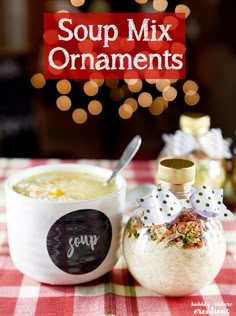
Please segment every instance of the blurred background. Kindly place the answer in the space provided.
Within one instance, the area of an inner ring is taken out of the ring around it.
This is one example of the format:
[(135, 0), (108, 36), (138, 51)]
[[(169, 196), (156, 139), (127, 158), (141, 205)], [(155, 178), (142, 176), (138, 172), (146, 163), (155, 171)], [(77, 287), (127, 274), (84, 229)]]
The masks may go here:
[[(235, 105), (236, 95), (236, 29), (234, 25), (233, 0), (176, 1), (156, 0), (128, 0), (124, 1), (110, 0), (0, 0), (0, 156), (4, 157), (89, 158), (117, 159), (127, 142), (137, 133), (143, 137), (143, 145), (135, 158), (140, 159), (155, 159), (163, 146), (161, 135), (165, 133), (172, 133), (178, 128), (180, 114), (187, 111), (200, 111), (211, 115), (211, 127), (220, 127), (224, 137), (231, 137), (235, 147), (236, 113)], [(187, 48), (186, 59), (186, 79), (175, 81), (139, 81), (132, 85), (122, 80), (99, 81), (95, 90), (85, 81), (65, 81), (45, 80), (42, 74), (43, 32), (43, 12), (54, 12), (59, 10), (94, 12), (150, 12), (183, 10), (186, 14), (186, 44)], [(170, 96), (163, 96), (163, 87), (166, 83), (174, 88)]]

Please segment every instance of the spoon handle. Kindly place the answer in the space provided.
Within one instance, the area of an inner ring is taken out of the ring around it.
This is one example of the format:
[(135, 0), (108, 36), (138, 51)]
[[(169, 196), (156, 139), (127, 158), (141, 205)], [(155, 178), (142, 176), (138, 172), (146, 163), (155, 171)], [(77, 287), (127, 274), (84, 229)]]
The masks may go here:
[(141, 144), (142, 140), (140, 135), (136, 135), (130, 142), (125, 149), (118, 162), (110, 177), (106, 180), (105, 185), (108, 185), (110, 182), (117, 174), (119, 172), (129, 163), (134, 156), (138, 150)]

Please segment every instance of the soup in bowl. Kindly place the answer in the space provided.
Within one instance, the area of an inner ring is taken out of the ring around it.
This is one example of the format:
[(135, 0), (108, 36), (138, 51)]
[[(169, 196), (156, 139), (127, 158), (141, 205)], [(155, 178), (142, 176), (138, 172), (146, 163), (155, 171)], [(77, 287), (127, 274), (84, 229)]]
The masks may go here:
[(15, 265), (21, 272), (38, 281), (50, 284), (77, 284), (87, 282), (95, 279), (110, 271), (117, 261), (119, 250), (122, 213), (125, 209), (126, 185), (125, 179), (119, 174), (108, 186), (104, 185), (105, 180), (111, 175), (111, 170), (95, 166), (79, 164), (49, 164), (26, 169), (9, 177), (6, 183), (6, 200), (9, 246), (12, 259)]

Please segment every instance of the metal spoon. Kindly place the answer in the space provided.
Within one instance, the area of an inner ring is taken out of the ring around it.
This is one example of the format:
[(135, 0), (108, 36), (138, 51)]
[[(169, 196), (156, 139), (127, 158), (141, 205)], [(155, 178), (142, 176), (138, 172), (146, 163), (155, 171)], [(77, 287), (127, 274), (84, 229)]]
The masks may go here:
[(130, 142), (125, 149), (113, 171), (110, 177), (106, 180), (104, 184), (107, 185), (111, 182), (111, 181), (131, 160), (134, 156), (138, 150), (141, 144), (142, 140), (140, 135), (136, 135)]

